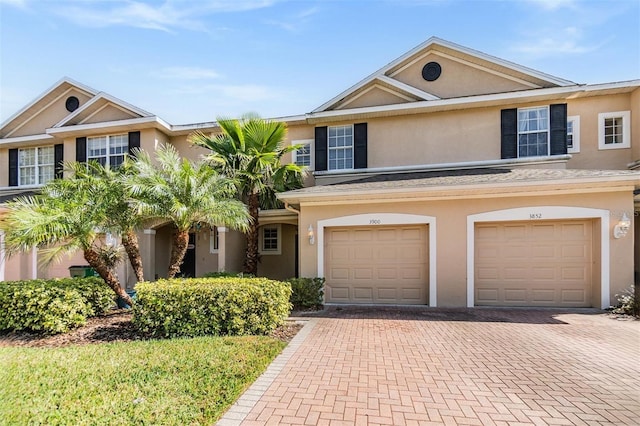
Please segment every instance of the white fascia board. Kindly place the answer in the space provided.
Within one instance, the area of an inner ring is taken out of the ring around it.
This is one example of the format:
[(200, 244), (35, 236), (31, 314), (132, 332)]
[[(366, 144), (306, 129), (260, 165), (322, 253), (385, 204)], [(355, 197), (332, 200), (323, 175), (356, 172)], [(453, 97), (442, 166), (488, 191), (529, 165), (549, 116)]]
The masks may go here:
[(277, 198), (292, 204), (311, 203), (315, 205), (332, 204), (353, 204), (357, 199), (359, 203), (380, 203), (385, 202), (433, 200), (466, 199), (524, 195), (560, 195), (582, 193), (604, 193), (626, 191), (631, 191), (640, 181), (640, 176), (620, 176), (565, 178), (552, 180), (547, 179), (511, 182), (491, 182), (472, 184), (461, 184), (445, 186), (411, 187), (400, 187), (384, 189), (362, 189), (291, 194), (285, 193), (277, 193)]
[[(176, 135), (198, 131), (215, 130), (220, 128), (217, 120), (212, 122), (208, 122), (177, 125), (171, 125), (171, 134), (175, 136)], [(277, 122), (281, 122), (289, 124), (294, 123), (306, 123), (307, 115), (303, 114), (301, 115), (287, 116), (271, 118), (264, 118), (267, 120)]]
[(0, 145), (15, 145), (22, 144), (30, 142), (36, 142), (49, 141), (54, 139), (54, 137), (50, 135), (46, 134), (39, 134), (37, 135), (33, 135), (23, 136), (8, 138), (0, 139)]
[(342, 116), (355, 116), (365, 114), (372, 114), (395, 111), (404, 112), (415, 110), (414, 112), (425, 112), (431, 109), (446, 107), (449, 109), (461, 109), (485, 106), (482, 104), (500, 101), (501, 105), (507, 103), (502, 101), (527, 102), (537, 97), (554, 96), (560, 99), (566, 98), (568, 95), (576, 93), (583, 92), (585, 86), (572, 86), (570, 87), (560, 87), (537, 89), (486, 95), (481, 95), (458, 98), (442, 99), (431, 101), (417, 101), (413, 103), (378, 106), (329, 111), (316, 112), (308, 114), (308, 119), (338, 118)]
[(163, 128), (168, 131), (170, 131), (170, 127), (167, 123), (155, 116), (143, 117), (139, 118), (99, 123), (95, 123), (56, 128), (47, 129), (47, 134), (56, 135), (69, 135), (84, 132), (98, 130), (103, 130), (108, 131), (113, 128), (124, 127), (135, 125), (153, 123), (157, 125), (156, 127)]
[(8, 124), (20, 115), (26, 111), (41, 100), (51, 92), (53, 91), (63, 84), (66, 83), (76, 87), (81, 90), (91, 95), (95, 96), (99, 92), (92, 88), (67, 77), (64, 77), (58, 81), (17, 112), (11, 116), (0, 125), (0, 129), (4, 128)]
[(401, 91), (403, 91), (418, 97), (424, 100), (439, 100), (440, 98), (434, 95), (424, 91), (391, 78), (384, 75), (376, 77), (376, 79), (393, 87)]

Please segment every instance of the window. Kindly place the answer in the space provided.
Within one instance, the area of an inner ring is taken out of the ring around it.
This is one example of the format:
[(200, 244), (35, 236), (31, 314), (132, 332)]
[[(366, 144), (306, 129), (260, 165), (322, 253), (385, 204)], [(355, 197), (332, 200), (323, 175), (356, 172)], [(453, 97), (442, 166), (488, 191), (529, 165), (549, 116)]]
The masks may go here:
[(120, 135), (104, 136), (87, 138), (87, 160), (89, 161), (93, 160), (99, 162), (102, 166), (108, 165), (112, 167), (116, 167), (122, 164), (124, 160), (124, 157), (128, 151), (128, 134), (122, 134)]
[(538, 107), (518, 109), (518, 157), (544, 156), (549, 155), (549, 109), (546, 107)]
[(260, 253), (264, 255), (280, 255), (281, 253), (280, 237), (281, 231), (281, 227), (278, 223), (274, 225), (266, 225), (261, 228), (260, 239)]
[(336, 126), (328, 128), (328, 169), (332, 170), (353, 169), (353, 125), (348, 125), (346, 126)]
[(293, 152), (293, 156), (292, 159), (295, 164), (299, 166), (304, 167), (313, 168), (313, 152), (312, 148), (313, 140), (310, 140), (302, 140), (292, 141), (292, 145), (301, 145), (301, 147)]
[(600, 150), (607, 149), (630, 148), (630, 111), (619, 111), (621, 112), (601, 113), (598, 116), (599, 148)]
[(217, 226), (214, 226), (210, 233), (210, 253), (218, 253), (219, 249), (219, 231)]
[(41, 185), (53, 180), (55, 172), (54, 147), (49, 145), (48, 147), (39, 147), (19, 149), (18, 154), (18, 181), (20, 186), (29, 185)]
[(580, 116), (568, 116), (567, 119), (567, 153), (580, 153)]

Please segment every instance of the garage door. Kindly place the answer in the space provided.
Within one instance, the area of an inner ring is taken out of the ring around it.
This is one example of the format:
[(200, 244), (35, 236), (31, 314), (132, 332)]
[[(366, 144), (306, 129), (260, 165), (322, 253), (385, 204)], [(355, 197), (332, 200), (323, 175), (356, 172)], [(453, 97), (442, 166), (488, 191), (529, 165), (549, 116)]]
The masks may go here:
[(475, 305), (527, 306), (583, 307), (592, 306), (592, 221), (541, 221), (539, 222), (488, 223), (476, 225), (475, 236)]
[(426, 304), (428, 299), (428, 225), (412, 225), (387, 227), (383, 226), (367, 227), (329, 228), (325, 230), (325, 255), (326, 301), (332, 303), (378, 303), (401, 304)]

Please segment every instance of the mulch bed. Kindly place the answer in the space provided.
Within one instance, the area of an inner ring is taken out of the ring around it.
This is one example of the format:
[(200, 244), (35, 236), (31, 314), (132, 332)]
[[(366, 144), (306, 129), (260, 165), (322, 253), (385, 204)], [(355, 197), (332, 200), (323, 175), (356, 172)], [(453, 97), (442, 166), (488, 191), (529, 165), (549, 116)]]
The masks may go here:
[[(0, 333), (0, 347), (18, 346), (23, 347), (40, 347), (53, 348), (74, 345), (81, 345), (111, 342), (120, 342), (142, 340), (148, 340), (149, 336), (137, 331), (131, 323), (132, 313), (128, 310), (118, 309), (101, 316), (88, 319), (86, 325), (67, 333), (55, 335), (47, 335), (25, 332), (18, 332)], [(286, 323), (272, 332), (270, 336), (288, 343), (304, 325), (294, 321), (287, 321)]]

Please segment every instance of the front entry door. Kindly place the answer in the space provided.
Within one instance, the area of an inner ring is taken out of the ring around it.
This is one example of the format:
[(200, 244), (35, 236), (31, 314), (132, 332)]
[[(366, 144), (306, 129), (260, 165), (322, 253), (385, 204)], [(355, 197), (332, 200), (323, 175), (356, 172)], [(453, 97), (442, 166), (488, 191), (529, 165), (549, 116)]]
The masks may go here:
[(180, 268), (180, 276), (192, 278), (196, 276), (196, 243), (195, 233), (189, 233), (189, 241), (184, 259), (182, 264)]

